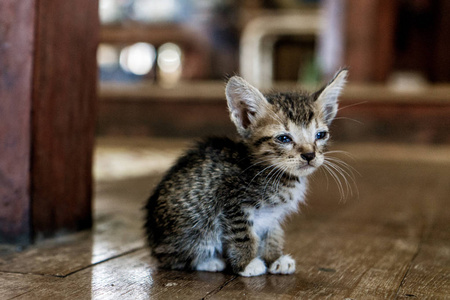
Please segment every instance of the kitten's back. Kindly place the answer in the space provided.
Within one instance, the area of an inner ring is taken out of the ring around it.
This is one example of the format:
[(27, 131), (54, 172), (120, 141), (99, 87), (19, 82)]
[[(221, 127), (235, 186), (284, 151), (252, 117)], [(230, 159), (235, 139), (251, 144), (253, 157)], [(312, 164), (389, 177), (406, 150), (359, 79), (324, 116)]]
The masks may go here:
[[(147, 233), (149, 244), (154, 249), (154, 253), (158, 258), (158, 245), (174, 245), (170, 251), (171, 256), (187, 257), (189, 251), (194, 248), (196, 243), (205, 239), (205, 235), (210, 235), (209, 239), (216, 239), (218, 234), (217, 217), (223, 206), (222, 200), (228, 198), (231, 191), (239, 186), (238, 181), (242, 180), (240, 173), (250, 164), (248, 148), (243, 143), (227, 138), (208, 138), (198, 143), (183, 155), (166, 174), (146, 204), (147, 216), (145, 227)], [(168, 250), (164, 248), (159, 250), (166, 256)], [(159, 256), (160, 261), (165, 259)]]

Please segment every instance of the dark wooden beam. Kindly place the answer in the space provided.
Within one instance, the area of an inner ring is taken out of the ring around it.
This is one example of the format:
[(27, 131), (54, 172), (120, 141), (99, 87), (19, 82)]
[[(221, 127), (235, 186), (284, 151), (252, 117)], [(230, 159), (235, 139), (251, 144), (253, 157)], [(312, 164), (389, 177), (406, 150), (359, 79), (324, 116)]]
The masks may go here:
[(396, 1), (384, 0), (346, 0), (346, 40), (344, 49), (345, 55), (345, 65), (350, 67), (351, 82), (381, 82), (387, 79), (391, 71), (394, 58), (394, 41), (395, 25)]
[(98, 35), (98, 3), (94, 0), (53, 1), (49, 0), (31, 0), (23, 1), (5, 0), (0, 3), (0, 23), (2, 30), (0, 34), (0, 98), (0, 133), (7, 136), (6, 143), (2, 141), (0, 148), (0, 241), (27, 243), (37, 237), (53, 235), (58, 232), (72, 231), (90, 227), (92, 222), (91, 198), (92, 194), (92, 178), (91, 169), (96, 109), (96, 50)]
[(32, 141), (34, 148), (32, 155), (32, 176), (31, 185), (33, 218), (32, 219), (34, 231), (38, 234), (51, 234), (57, 230), (76, 230), (91, 227), (91, 217), (92, 176), (91, 172), (96, 106), (96, 54), (98, 27), (98, 14), (97, 1), (87, 0), (57, 1), (40, 0), (38, 5), (36, 54), (35, 59), (33, 101), (33, 130)]
[(7, 242), (28, 243), (30, 239), (30, 211), (31, 207), (29, 189), (30, 175), (29, 171), (30, 167), (31, 133), (31, 105), (34, 39), (35, 35), (34, 26), (35, 11), (34, 6), (35, 0), (16, 1), (12, 0), (1, 0), (0, 5), (0, 242)]

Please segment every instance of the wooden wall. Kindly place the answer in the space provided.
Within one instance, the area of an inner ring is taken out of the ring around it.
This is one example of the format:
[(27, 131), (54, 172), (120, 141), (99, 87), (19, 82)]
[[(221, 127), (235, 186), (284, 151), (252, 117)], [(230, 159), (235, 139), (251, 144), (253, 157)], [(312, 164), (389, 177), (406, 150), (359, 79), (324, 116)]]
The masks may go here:
[(51, 235), (58, 232), (69, 231), (90, 227), (92, 222), (91, 211), (92, 179), (91, 170), (96, 107), (96, 52), (98, 28), (98, 1), (88, 0), (54, 1), (50, 0), (1, 0), (0, 5), (0, 241), (24, 244), (31, 242), (37, 237)]

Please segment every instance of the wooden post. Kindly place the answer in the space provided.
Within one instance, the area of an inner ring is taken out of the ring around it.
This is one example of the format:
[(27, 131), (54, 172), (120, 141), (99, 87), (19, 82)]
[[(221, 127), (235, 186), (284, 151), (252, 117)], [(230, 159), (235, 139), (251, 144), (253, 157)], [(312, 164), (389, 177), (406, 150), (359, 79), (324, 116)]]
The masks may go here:
[(92, 183), (91, 169), (96, 109), (96, 52), (98, 29), (98, 3), (94, 0), (69, 0), (63, 1), (41, 0), (0, 0), (0, 242), (23, 244), (31, 243), (36, 237), (52, 235), (56, 233), (89, 228), (92, 223), (91, 209)]
[(394, 56), (394, 43), (395, 23), (396, 1), (386, 0), (346, 0), (346, 17), (347, 21), (346, 28), (345, 58), (346, 66), (350, 67), (351, 80), (363, 82), (372, 81), (383, 81), (387, 79), (392, 67)]

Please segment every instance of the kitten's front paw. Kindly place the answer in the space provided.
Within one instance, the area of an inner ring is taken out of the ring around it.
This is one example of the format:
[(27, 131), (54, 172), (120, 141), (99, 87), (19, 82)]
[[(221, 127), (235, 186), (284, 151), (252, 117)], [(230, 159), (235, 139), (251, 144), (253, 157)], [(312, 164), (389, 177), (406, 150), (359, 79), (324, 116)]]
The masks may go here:
[(258, 276), (266, 273), (266, 267), (264, 263), (259, 257), (255, 258), (245, 267), (244, 271), (240, 272), (239, 275), (247, 277), (256, 276)]
[(272, 274), (291, 274), (295, 272), (295, 261), (288, 255), (282, 255), (275, 262), (274, 261), (270, 267), (269, 272)]
[(218, 258), (211, 258), (211, 259), (204, 261), (200, 263), (196, 266), (196, 270), (199, 271), (218, 272), (220, 272), (224, 270), (226, 265), (224, 261)]

